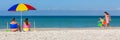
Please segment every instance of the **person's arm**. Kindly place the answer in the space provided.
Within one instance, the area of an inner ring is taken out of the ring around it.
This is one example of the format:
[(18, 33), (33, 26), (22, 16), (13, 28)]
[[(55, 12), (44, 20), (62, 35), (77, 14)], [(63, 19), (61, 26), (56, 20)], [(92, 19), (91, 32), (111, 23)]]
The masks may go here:
[(111, 17), (109, 15), (110, 20), (111, 22)]
[(28, 30), (31, 31), (31, 23), (29, 22), (30, 29)]
[(31, 27), (31, 23), (29, 22), (30, 27)]

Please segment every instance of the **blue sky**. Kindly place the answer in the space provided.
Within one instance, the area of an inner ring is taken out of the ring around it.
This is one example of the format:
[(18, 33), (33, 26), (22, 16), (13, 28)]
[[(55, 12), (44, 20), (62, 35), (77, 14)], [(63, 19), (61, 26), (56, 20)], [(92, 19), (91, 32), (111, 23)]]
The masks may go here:
[[(112, 10), (120, 10), (120, 0), (4, 0), (0, 1), (0, 10), (4, 11), (8, 11), (6, 10), (11, 7), (13, 5), (19, 3), (25, 3), (29, 4), (33, 6), (38, 10), (36, 11), (41, 10), (101, 10), (105, 11), (109, 10), (107, 11)], [(68, 15), (70, 14), (68, 13), (64, 14), (66, 13), (57, 14), (53, 13), (49, 15)], [(73, 14), (76, 15), (86, 15), (81, 13), (75, 13), (77, 14)], [(38, 15), (48, 15), (46, 12), (46, 14), (42, 13)], [(18, 15), (20, 14), (16, 14), (14, 15)], [(102, 11), (101, 14), (103, 14)], [(71, 15), (73, 15), (72, 13)], [(112, 15), (112, 12), (111, 13)]]

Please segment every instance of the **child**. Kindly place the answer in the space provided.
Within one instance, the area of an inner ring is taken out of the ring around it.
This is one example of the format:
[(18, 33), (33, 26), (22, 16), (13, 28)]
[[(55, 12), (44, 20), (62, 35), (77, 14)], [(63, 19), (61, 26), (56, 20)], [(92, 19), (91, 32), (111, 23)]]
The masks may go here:
[(104, 20), (102, 16), (100, 16), (100, 20), (97, 22), (99, 22), (98, 25), (99, 26), (103, 29), (105, 29), (104, 24)]

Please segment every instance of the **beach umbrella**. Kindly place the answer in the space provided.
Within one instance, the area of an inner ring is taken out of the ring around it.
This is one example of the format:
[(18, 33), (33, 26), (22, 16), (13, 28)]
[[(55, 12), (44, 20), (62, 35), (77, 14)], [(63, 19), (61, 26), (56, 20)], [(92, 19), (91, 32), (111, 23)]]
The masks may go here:
[(21, 12), (21, 27), (22, 25), (22, 15), (24, 11), (35, 10), (37, 10), (35, 8), (28, 4), (21, 3), (17, 3), (19, 4), (16, 4), (9, 8), (8, 11), (17, 12)]

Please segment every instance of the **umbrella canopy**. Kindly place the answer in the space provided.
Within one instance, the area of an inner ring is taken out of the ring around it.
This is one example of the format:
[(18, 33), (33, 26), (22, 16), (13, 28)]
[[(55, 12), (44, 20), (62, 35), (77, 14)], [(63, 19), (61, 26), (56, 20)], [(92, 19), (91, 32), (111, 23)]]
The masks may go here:
[(7, 10), (10, 11), (22, 11), (20, 12), (24, 11), (33, 10), (37, 10), (35, 8), (28, 4), (18, 3), (20, 4), (16, 4), (12, 6), (12, 7)]

